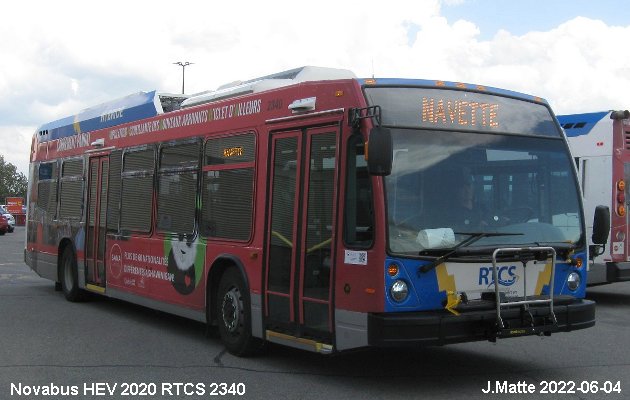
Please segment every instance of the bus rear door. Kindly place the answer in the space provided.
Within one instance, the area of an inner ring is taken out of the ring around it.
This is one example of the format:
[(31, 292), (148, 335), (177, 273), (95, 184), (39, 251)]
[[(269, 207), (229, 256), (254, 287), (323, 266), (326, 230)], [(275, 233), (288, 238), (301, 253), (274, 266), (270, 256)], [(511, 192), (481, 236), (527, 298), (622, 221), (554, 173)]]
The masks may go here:
[(86, 287), (91, 290), (99, 292), (104, 292), (105, 282), (105, 249), (107, 205), (109, 165), (109, 160), (108, 156), (95, 156), (90, 159), (89, 165), (88, 186), (89, 190), (88, 197), (88, 202), (85, 250), (86, 264)]

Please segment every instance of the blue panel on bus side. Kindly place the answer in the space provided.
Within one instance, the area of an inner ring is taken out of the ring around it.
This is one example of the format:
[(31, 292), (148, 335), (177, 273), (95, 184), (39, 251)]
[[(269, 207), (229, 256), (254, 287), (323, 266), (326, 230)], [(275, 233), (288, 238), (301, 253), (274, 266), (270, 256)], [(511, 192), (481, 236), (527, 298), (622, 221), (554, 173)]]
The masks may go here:
[(154, 101), (156, 95), (156, 91), (149, 92), (140, 92), (109, 102), (105, 103), (80, 111), (77, 115), (68, 117), (45, 124), (40, 127), (38, 131), (47, 131), (46, 135), (40, 137), (41, 142), (57, 139), (82, 133), (106, 128), (150, 117), (156, 116), (158, 112)]
[(574, 137), (588, 134), (597, 123), (611, 113), (608, 110), (603, 112), (598, 112), (578, 114), (562, 115), (558, 115), (557, 118), (560, 124), (564, 129), (567, 136), (570, 137)]

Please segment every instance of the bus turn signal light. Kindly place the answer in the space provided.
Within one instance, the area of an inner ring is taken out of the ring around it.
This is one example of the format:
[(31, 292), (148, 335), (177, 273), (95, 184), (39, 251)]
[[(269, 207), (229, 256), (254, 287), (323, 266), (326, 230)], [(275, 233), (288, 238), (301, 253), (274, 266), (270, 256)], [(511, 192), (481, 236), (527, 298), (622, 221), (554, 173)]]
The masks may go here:
[(625, 181), (621, 178), (617, 183), (616, 185), (618, 192), (616, 197), (617, 201), (617, 205), (616, 209), (617, 215), (622, 217), (625, 216), (626, 212), (625, 203)]
[(581, 258), (575, 257), (577, 258), (571, 258), (570, 260), (570, 264), (578, 268), (581, 268), (583, 265), (583, 261)]

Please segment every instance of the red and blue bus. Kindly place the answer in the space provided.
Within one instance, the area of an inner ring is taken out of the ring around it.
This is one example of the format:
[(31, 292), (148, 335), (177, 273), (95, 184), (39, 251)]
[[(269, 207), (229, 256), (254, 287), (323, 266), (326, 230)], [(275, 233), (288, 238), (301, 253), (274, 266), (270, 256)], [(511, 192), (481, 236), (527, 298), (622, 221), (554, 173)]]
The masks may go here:
[(233, 84), (191, 97), (141, 92), (41, 126), (33, 138), (29, 179), (26, 263), (41, 276), (52, 280), (70, 302), (93, 292), (215, 325), (231, 354), (247, 355), (269, 341), (325, 354), (365, 347), (434, 345), (571, 331), (595, 325), (595, 303), (585, 299), (587, 244), (581, 199), (575, 169), (562, 131), (547, 103), (540, 98), (500, 89), (460, 83), (410, 79), (359, 79), (347, 70), (305, 67)]
[[(602, 246), (591, 243), (592, 249), (587, 284), (597, 285), (630, 280), (630, 247), (628, 239), (630, 232), (627, 209), (630, 196), (630, 189), (627, 185), (630, 180), (630, 110), (609, 110), (604, 111), (575, 114), (559, 115), (558, 119), (564, 129), (578, 169), (578, 175), (582, 190), (584, 207), (586, 215), (590, 215), (599, 204), (607, 204), (611, 210), (611, 230), (609, 242)], [(592, 231), (591, 221), (587, 221), (587, 232)]]

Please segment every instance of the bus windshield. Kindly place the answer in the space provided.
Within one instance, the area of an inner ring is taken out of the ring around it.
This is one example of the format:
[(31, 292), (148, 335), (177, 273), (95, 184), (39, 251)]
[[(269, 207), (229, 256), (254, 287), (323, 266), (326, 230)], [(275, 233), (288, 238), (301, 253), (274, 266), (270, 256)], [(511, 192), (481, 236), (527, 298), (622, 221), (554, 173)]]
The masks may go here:
[(389, 250), (394, 253), (423, 255), (433, 249), (452, 248), (474, 237), (474, 247), (483, 246), (550, 245), (571, 246), (582, 239), (582, 221), (578, 190), (571, 159), (561, 133), (549, 109), (543, 104), (510, 96), (494, 95), (486, 92), (444, 88), (401, 86), (365, 87), (365, 94), (369, 103), (380, 107), (382, 124), (391, 128), (394, 148), (392, 174), (385, 178), (388, 219)]
[(475, 242), (475, 246), (577, 243), (581, 239), (582, 224), (577, 188), (570, 159), (562, 139), (472, 132), (426, 130), (394, 128), (392, 132), (394, 147), (393, 171), (385, 178), (389, 231), (389, 250), (394, 253), (417, 254), (432, 249), (451, 248), (461, 241), (481, 232), (506, 234), (485, 237)]

